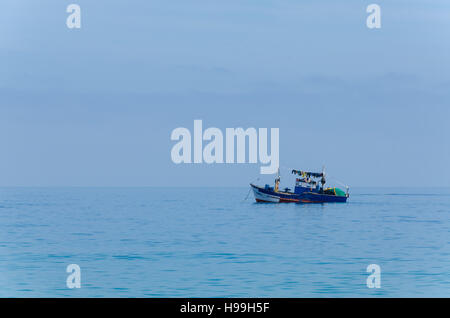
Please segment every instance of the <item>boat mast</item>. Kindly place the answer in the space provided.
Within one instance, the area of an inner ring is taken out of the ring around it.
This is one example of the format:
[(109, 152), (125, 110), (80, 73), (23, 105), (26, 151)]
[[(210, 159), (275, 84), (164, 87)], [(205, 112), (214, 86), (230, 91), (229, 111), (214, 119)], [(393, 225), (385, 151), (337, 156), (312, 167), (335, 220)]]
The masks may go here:
[(278, 168), (277, 172), (277, 176), (275, 180), (275, 184), (274, 191), (277, 192), (278, 192), (279, 188), (280, 178), (280, 169)]
[(324, 187), (324, 186), (326, 182), (325, 175), (325, 167), (323, 164), (322, 171), (322, 177), (320, 181), (322, 188), (323, 191)]

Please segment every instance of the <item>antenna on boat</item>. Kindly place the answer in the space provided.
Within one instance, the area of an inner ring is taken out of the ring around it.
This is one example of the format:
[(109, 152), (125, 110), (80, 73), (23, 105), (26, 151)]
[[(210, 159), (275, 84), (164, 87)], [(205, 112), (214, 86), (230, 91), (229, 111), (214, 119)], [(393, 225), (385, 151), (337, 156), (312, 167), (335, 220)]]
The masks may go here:
[(325, 175), (325, 165), (323, 165), (322, 168), (322, 177), (320, 181), (321, 183), (322, 189), (324, 189), (324, 186), (326, 182)]
[(275, 186), (274, 191), (277, 192), (278, 192), (279, 188), (280, 178), (280, 168), (278, 167), (277, 171), (277, 175), (275, 181)]

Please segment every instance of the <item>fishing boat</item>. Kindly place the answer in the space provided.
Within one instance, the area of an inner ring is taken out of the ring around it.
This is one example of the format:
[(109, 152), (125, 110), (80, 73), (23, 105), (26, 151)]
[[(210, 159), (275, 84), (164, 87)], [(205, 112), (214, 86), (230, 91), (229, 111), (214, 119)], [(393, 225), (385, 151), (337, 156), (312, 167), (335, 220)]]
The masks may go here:
[(346, 187), (345, 193), (343, 190), (336, 187), (325, 187), (326, 182), (324, 169), (320, 172), (312, 172), (297, 170), (292, 170), (292, 174), (297, 175), (294, 191), (288, 188), (283, 189), (279, 189), (280, 179), (279, 169), (276, 177), (274, 187), (267, 184), (263, 187), (251, 183), (250, 186), (253, 191), (256, 202), (275, 203), (314, 203), (337, 202), (346, 202), (349, 196), (348, 187)]

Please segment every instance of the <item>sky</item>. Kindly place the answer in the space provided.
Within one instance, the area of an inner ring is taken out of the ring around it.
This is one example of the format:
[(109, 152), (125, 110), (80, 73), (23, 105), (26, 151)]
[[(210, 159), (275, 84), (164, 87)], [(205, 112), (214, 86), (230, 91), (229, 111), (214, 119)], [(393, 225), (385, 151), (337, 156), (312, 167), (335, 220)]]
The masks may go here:
[[(194, 119), (202, 119), (204, 128), (279, 128), (282, 181), (292, 182), (287, 169), (320, 170), (324, 164), (329, 176), (351, 186), (450, 186), (450, 124), (450, 1), (394, 1), (194, 0), (129, 1), (83, 0), (3, 0), (0, 10), (0, 186), (244, 186), (258, 178), (271, 183), (274, 176), (259, 176), (260, 164), (173, 164), (170, 152), (175, 143), (169, 138), (174, 128), (185, 127), (193, 132)], [(366, 6), (375, 2), (381, 6), (381, 29), (369, 29), (366, 25)], [(81, 6), (81, 29), (68, 29), (66, 8), (71, 2)]]

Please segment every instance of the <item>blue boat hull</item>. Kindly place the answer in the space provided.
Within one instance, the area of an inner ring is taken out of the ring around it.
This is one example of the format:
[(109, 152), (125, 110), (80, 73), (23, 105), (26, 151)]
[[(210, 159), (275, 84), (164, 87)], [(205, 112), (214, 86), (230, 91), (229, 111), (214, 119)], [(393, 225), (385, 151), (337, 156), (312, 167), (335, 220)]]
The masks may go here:
[(287, 203), (291, 202), (296, 203), (315, 203), (338, 202), (346, 202), (348, 197), (346, 196), (339, 196), (313, 192), (305, 192), (299, 193), (285, 192), (279, 191), (277, 192), (271, 189), (264, 188), (251, 184), (250, 185), (253, 190), (256, 202), (275, 203)]
[(300, 202), (303, 203), (316, 203), (335, 202), (346, 202), (348, 197), (346, 196), (340, 196), (317, 193), (315, 193), (307, 192), (300, 195), (301, 197)]

